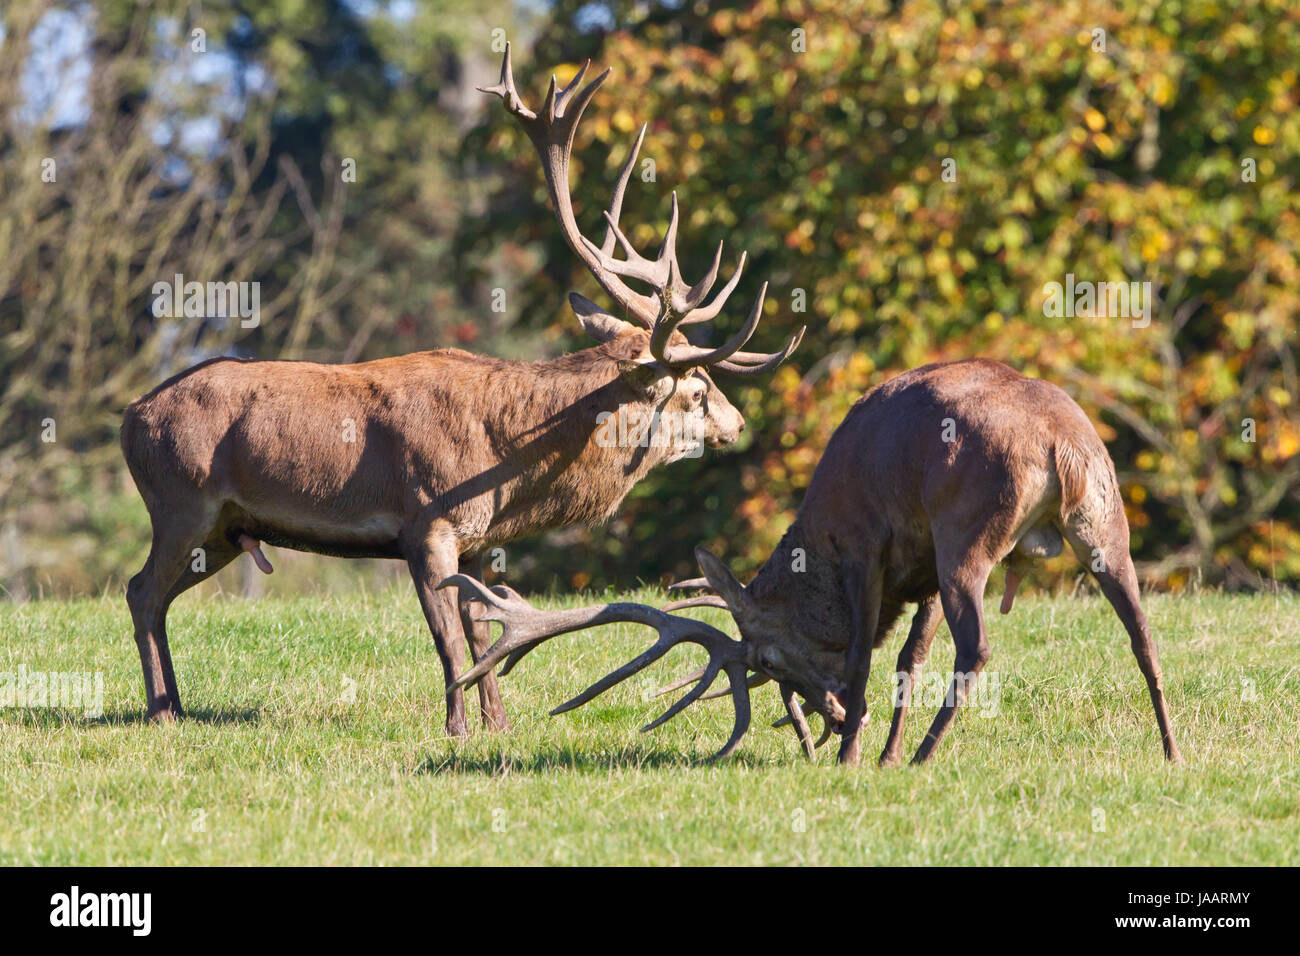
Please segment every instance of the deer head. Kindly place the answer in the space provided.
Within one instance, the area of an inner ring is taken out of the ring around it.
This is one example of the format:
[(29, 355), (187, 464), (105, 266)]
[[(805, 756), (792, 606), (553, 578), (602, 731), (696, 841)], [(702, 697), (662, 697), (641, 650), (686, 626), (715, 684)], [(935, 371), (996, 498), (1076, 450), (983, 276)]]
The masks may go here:
[[(615, 185), (609, 208), (602, 213), (607, 231), (599, 247), (585, 237), (576, 223), (568, 177), (574, 135), (585, 108), (610, 73), (609, 69), (582, 87), (590, 61), (585, 62), (569, 84), (560, 89), (553, 75), (539, 114), (526, 106), (518, 94), (512, 72), (510, 44), (506, 46), (499, 83), (480, 90), (501, 97), (507, 112), (519, 122), (538, 153), (555, 216), (568, 246), (630, 321), (616, 317), (577, 293), (570, 293), (570, 303), (585, 332), (598, 341), (610, 344), (620, 356), (620, 374), (629, 387), (657, 407), (684, 415), (685, 430), (712, 447), (735, 442), (744, 426), (743, 418), (712, 381), (711, 371), (738, 376), (756, 375), (775, 368), (797, 348), (806, 329), (801, 328), (778, 353), (743, 352), (760, 319), (767, 286), (762, 285), (744, 326), (724, 344), (712, 349), (691, 345), (680, 328), (710, 321), (719, 313), (741, 277), (746, 257), (743, 251), (728, 282), (705, 304), (719, 273), (723, 248), (721, 241), (706, 273), (693, 285), (683, 279), (675, 248), (680, 214), (674, 191), (669, 224), (655, 259), (641, 257), (618, 226), (622, 203), (647, 128), (643, 124)], [(685, 440), (669, 457), (679, 457), (693, 450), (694, 442)], [(646, 286), (648, 293), (635, 291), (624, 279)]]

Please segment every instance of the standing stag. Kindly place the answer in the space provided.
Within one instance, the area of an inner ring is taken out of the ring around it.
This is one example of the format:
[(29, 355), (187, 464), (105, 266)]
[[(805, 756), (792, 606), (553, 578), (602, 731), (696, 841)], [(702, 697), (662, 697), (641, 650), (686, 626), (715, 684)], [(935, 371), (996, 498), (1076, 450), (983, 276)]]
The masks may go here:
[[(587, 65), (561, 90), (553, 78), (540, 115), (525, 107), (516, 92), (507, 48), (497, 93), (537, 147), (556, 216), (567, 243), (633, 324), (612, 316), (577, 294), (569, 297), (582, 327), (602, 344), (549, 362), (506, 362), (449, 348), (350, 365), (215, 358), (180, 374), (126, 408), (121, 435), (125, 459), (152, 518), (151, 554), (127, 587), (151, 718), (172, 719), (182, 714), (165, 628), (167, 609), (178, 596), (247, 550), (263, 572), (271, 572), (259, 542), (337, 556), (401, 558), (407, 562), (448, 682), (446, 729), (453, 736), (467, 733), (463, 696), (455, 683), (463, 663), (466, 633), (476, 661), (491, 643), (488, 629), (469, 618), (469, 598), (437, 590), (437, 584), (494, 545), (556, 527), (605, 521), (652, 466), (736, 441), (745, 423), (708, 374), (754, 375), (774, 368), (798, 346), (803, 329), (777, 354), (741, 351), (760, 321), (765, 284), (746, 322), (731, 340), (712, 350), (691, 345), (679, 328), (715, 317), (740, 279), (744, 253), (729, 281), (708, 304), (703, 304), (718, 275), (722, 244), (705, 276), (693, 286), (682, 281), (675, 248), (679, 214), (676, 197), (658, 257), (650, 261), (637, 254), (619, 228), (619, 213), (644, 130), (617, 180), (601, 247), (589, 242), (578, 230), (569, 193), (568, 168), (574, 133), (581, 115), (609, 71), (579, 89)], [(493, 679), (488, 674), (479, 690), (484, 723), (496, 729), (509, 726)], [(635, 292), (624, 279), (642, 282), (652, 294)]]
[[(1157, 651), (1140, 604), (1137, 578), (1129, 554), (1129, 531), (1112, 462), (1086, 415), (1061, 389), (985, 359), (918, 367), (876, 388), (855, 404), (829, 441), (795, 521), (748, 588), (740, 583), (722, 562), (702, 547), (695, 552), (711, 593), (659, 609), (637, 604), (617, 604), (558, 611), (537, 611), (508, 587), (489, 588), (458, 574), (442, 584), (472, 589), (488, 607), (486, 619), (503, 623), (502, 637), (455, 685), (469, 686), (506, 658), (503, 674), (533, 648), (552, 636), (612, 621), (632, 621), (656, 628), (660, 638), (651, 648), (552, 712), (559, 713), (583, 704), (688, 641), (706, 648), (709, 659), (690, 691), (645, 730), (659, 725), (702, 696), (725, 670), (736, 710), (735, 730), (716, 758), (731, 754), (745, 733), (750, 715), (748, 688), (769, 679), (777, 681), (790, 718), (809, 753), (812, 748), (804, 708), (819, 712), (842, 736), (840, 762), (858, 763), (871, 651), (882, 643), (907, 602), (919, 604), (897, 663), (898, 694), (881, 765), (898, 763), (906, 710), (941, 617), (947, 618), (956, 648), (955, 672), (945, 700), (912, 762), (928, 760), (991, 654), (982, 609), (989, 572), (1002, 560), (1008, 564), (1002, 612), (1008, 612), (1029, 558), (1059, 554), (1063, 538), (1091, 571), (1129, 633), (1133, 653), (1147, 682), (1167, 759), (1181, 761), (1164, 699)], [(742, 634), (738, 642), (716, 628), (666, 612), (703, 605), (727, 608)]]

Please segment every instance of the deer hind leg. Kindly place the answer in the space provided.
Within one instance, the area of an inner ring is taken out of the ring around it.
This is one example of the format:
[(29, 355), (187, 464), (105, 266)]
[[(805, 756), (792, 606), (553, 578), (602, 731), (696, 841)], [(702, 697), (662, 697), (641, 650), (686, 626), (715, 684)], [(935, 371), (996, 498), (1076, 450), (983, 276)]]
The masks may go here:
[(1104, 594), (1117, 613), (1130, 637), (1132, 651), (1148, 686), (1162, 740), (1165, 756), (1170, 762), (1181, 763), (1183, 759), (1175, 741), (1162, 686), (1162, 675), (1157, 647), (1151, 636), (1148, 622), (1140, 604), (1138, 581), (1128, 548), (1128, 529), (1121, 511), (1116, 522), (1112, 520), (1108, 543), (1096, 539), (1100, 537), (1089, 525), (1072, 524), (1067, 530), (1067, 535), (1078, 560), (1089, 568)]
[[(193, 508), (177, 507), (168, 511), (168, 521), (155, 523), (151, 551), (142, 570), (129, 581), (126, 598), (132, 614), (135, 638), (144, 676), (148, 719), (164, 721), (174, 720), (183, 716), (166, 630), (166, 615), (171, 604), (178, 595), (226, 565), (238, 552), (231, 543), (211, 531), (213, 520), (200, 505)], [(186, 514), (194, 516), (188, 521), (177, 517)]]
[(993, 563), (985, 557), (987, 549), (979, 548), (967, 552), (947, 567), (940, 566), (940, 599), (956, 648), (954, 672), (945, 700), (912, 760), (914, 766), (928, 760), (968, 696), (968, 692), (989, 658), (990, 652), (983, 616), (983, 594)]
[(887, 741), (879, 759), (881, 767), (897, 765), (901, 760), (901, 753), (903, 729), (913, 690), (919, 684), (923, 667), (939, 625), (943, 619), (943, 610), (938, 594), (933, 594), (920, 603), (913, 618), (908, 636), (899, 654), (896, 669), (895, 707)]
[[(504, 732), (510, 730), (510, 724), (501, 701), (495, 672), (489, 672), (478, 684), (482, 721), (485, 728), (491, 731)], [(462, 628), (469, 644), (471, 658), (475, 664), (492, 644), (491, 626), (488, 622), (474, 620), (475, 603), (460, 595), (458, 601)], [(460, 572), (481, 580), (483, 575), (482, 558), (462, 561), (459, 568)]]
[[(442, 667), (446, 684), (452, 684), (459, 676), (466, 656), (465, 639), (454, 590), (437, 590), (441, 581), (457, 572), (459, 561), (454, 538), (449, 527), (437, 521), (433, 526), (419, 531), (407, 529), (399, 537), (426, 621), (430, 629)], [(446, 733), (452, 737), (466, 736), (468, 732), (462, 691), (457, 689), (446, 694)]]

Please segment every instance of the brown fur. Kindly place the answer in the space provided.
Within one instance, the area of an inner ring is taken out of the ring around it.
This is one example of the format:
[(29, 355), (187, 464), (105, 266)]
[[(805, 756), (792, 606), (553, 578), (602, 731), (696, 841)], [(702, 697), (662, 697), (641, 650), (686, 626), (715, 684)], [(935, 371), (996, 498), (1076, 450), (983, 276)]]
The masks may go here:
[[(548, 362), (508, 362), (449, 349), (350, 365), (213, 359), (180, 374), (126, 408), (121, 434), (124, 455), (153, 521), (153, 545), (148, 561), (128, 589), (152, 717), (177, 717), (181, 711), (165, 633), (166, 609), (176, 596), (238, 556), (242, 538), (344, 557), (386, 557), (407, 559), (450, 684), (462, 664), (465, 630), (476, 658), (488, 642), (487, 628), (468, 620), (468, 607), (434, 586), (490, 546), (560, 526), (604, 521), (650, 468), (690, 449), (680, 445), (605, 447), (595, 439), (601, 412), (673, 412), (696, 417), (702, 438), (713, 447), (736, 440), (744, 422), (702, 369), (674, 370), (650, 359), (648, 333), (618, 322), (605, 344)], [(494, 682), (481, 686), (485, 723), (507, 726)], [(465, 733), (461, 692), (448, 695), (447, 731)], [(202, 549), (205, 567), (195, 571), (195, 549)]]
[(983, 594), (992, 567), (1006, 559), (1010, 571), (1021, 571), (1028, 556), (1056, 553), (1063, 537), (1094, 575), (1124, 624), (1149, 687), (1167, 757), (1179, 760), (1163, 696), (1157, 651), (1140, 606), (1137, 581), (1128, 550), (1129, 535), (1114, 469), (1103, 443), (1082, 410), (1058, 387), (1022, 376), (1000, 363), (978, 359), (912, 369), (870, 392), (852, 408), (831, 439), (791, 529), (748, 587), (742, 588), (718, 561), (703, 553), (704, 571), (734, 614), (757, 670), (806, 695), (810, 707), (843, 724), (842, 761), (857, 762), (871, 650), (882, 643), (907, 602), (920, 605), (897, 666), (910, 692), (900, 693), (882, 764), (897, 762), (908, 699), (942, 615), (947, 617), (957, 650), (954, 685), (915, 758), (921, 762), (930, 755), (990, 654), (983, 617)]

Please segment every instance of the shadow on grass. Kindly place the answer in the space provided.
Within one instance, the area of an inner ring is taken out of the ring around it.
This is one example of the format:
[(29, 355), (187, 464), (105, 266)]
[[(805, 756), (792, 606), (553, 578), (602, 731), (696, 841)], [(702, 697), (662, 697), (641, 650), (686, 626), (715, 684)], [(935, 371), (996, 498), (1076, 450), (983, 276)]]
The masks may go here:
[(614, 769), (652, 770), (662, 768), (687, 769), (726, 766), (762, 767), (772, 765), (770, 760), (739, 753), (718, 764), (710, 763), (705, 756), (690, 756), (676, 750), (629, 747), (613, 750), (581, 751), (550, 746), (525, 755), (509, 754), (496, 750), (484, 755), (468, 755), (449, 753), (441, 757), (429, 755), (415, 768), (414, 775), (473, 775), (502, 776), (514, 773), (543, 774), (555, 772), (604, 773)]
[[(260, 706), (247, 708), (200, 708), (186, 711), (183, 721), (216, 725), (237, 724), (252, 724), (260, 721), (262, 714)], [(149, 725), (154, 722), (149, 721), (143, 711), (110, 711), (97, 718), (87, 721), (87, 723), (106, 726)]]
[[(118, 727), (138, 725), (148, 726), (152, 724), (142, 710), (107, 711), (97, 716), (88, 716), (82, 709), (61, 707), (12, 707), (0, 711), (0, 722), (34, 728), (47, 728), (72, 726), (91, 727)], [(186, 712), (184, 721), (216, 725), (258, 723), (261, 718), (261, 708), (201, 708)]]

